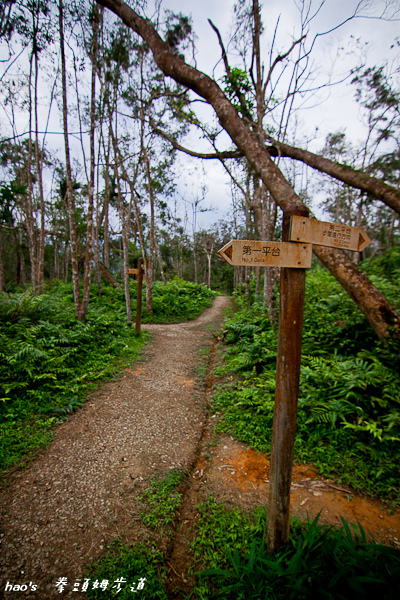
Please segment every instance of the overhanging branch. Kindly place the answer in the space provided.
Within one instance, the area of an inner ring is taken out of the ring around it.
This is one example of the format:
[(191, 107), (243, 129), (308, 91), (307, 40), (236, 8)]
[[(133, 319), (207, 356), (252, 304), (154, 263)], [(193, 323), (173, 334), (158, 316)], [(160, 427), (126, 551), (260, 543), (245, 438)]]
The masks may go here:
[(186, 148), (178, 143), (173, 137), (169, 135), (164, 131), (155, 125), (154, 121), (150, 118), (150, 124), (154, 132), (168, 141), (175, 149), (197, 158), (206, 159), (216, 159), (220, 160), (232, 158), (239, 158), (244, 155), (238, 150), (217, 152), (211, 153), (202, 153)]

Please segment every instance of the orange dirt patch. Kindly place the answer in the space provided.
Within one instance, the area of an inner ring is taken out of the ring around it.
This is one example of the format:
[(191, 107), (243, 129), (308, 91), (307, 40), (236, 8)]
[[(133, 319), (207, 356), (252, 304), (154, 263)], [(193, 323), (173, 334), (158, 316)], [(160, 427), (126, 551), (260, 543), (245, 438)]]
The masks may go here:
[[(294, 465), (293, 470), (291, 494), (291, 515), (303, 521), (308, 518), (312, 520), (320, 513), (319, 523), (335, 526), (342, 526), (341, 516), (350, 524), (360, 522), (365, 531), (378, 542), (393, 545), (400, 548), (400, 510), (390, 515), (378, 500), (362, 497), (341, 485), (329, 480), (319, 478), (317, 471), (312, 465)], [(224, 439), (218, 447), (210, 476), (213, 481), (213, 486), (221, 490), (234, 501), (235, 496), (242, 501), (244, 497), (249, 507), (267, 503), (269, 488), (269, 461), (266, 455), (245, 447), (232, 439)], [(204, 467), (199, 460), (198, 469)]]
[(226, 474), (231, 476), (236, 483), (242, 487), (248, 486), (252, 483), (257, 484), (265, 483), (269, 476), (269, 472), (270, 464), (266, 456), (251, 449), (242, 451), (238, 450), (228, 457), (223, 459), (219, 467), (220, 470), (225, 470)]

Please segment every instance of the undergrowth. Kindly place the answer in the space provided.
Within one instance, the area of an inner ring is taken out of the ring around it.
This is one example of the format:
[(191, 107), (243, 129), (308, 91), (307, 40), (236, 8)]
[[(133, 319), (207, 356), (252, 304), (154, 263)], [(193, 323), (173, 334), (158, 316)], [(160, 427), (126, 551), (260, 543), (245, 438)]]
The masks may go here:
[[(92, 600), (116, 597), (123, 600), (134, 597), (138, 597), (142, 600), (168, 600), (166, 589), (167, 570), (164, 564), (164, 554), (156, 548), (143, 544), (128, 546), (116, 540), (111, 545), (106, 554), (93, 564), (87, 577), (89, 581), (87, 596)], [(120, 580), (120, 586), (116, 583)], [(99, 587), (103, 583), (103, 588)]]
[[(138, 495), (137, 499), (141, 507), (140, 517), (143, 523), (151, 532), (146, 538), (145, 542), (129, 546), (117, 540), (112, 543), (103, 557), (91, 565), (87, 578), (90, 582), (88, 586), (88, 596), (93, 599), (104, 598), (104, 594), (99, 587), (102, 581), (111, 597), (131, 598), (133, 593), (138, 593), (141, 600), (168, 600), (168, 595), (166, 590), (167, 582), (166, 556), (160, 547), (165, 547), (173, 532), (173, 524), (175, 520), (177, 511), (181, 503), (182, 494), (179, 490), (180, 485), (187, 475), (185, 471), (173, 469), (168, 472), (160, 475), (150, 480), (148, 487)], [(121, 581), (121, 590), (117, 592), (117, 588), (113, 586), (117, 580)]]
[(172, 469), (167, 476), (161, 476), (152, 480), (148, 488), (141, 494), (140, 499), (144, 506), (144, 508), (140, 514), (141, 519), (146, 526), (155, 530), (161, 535), (166, 534), (169, 536), (172, 532), (171, 528), (174, 522), (177, 509), (181, 503), (182, 493), (177, 490), (179, 484), (186, 476), (185, 472)]
[(265, 546), (266, 510), (258, 508), (250, 515), (236, 509), (230, 510), (209, 497), (199, 508), (199, 515), (195, 527), (196, 538), (191, 547), (196, 563), (201, 570), (198, 574), (196, 589), (192, 597), (207, 600), (218, 598), (237, 600), (305, 600), (319, 598), (348, 600), (378, 597), (382, 600), (396, 600), (400, 593), (400, 551), (368, 541), (361, 525), (350, 527), (343, 518), (340, 530), (318, 524), (318, 516), (314, 521), (303, 524), (293, 522), (288, 545), (272, 556)]
[[(317, 268), (307, 274), (302, 357), (295, 455), (295, 461), (306, 463), (312, 462), (324, 476), (332, 477), (356, 490), (396, 504), (400, 503), (400, 345), (393, 342), (387, 346), (382, 344), (355, 305), (327, 271)], [(272, 329), (267, 314), (256, 301), (250, 309), (245, 307), (243, 297), (238, 296), (236, 301), (239, 309), (234, 317), (225, 323), (226, 341), (225, 363), (216, 374), (223, 375), (236, 373), (235, 377), (229, 377), (215, 394), (213, 409), (223, 415), (219, 425), (219, 430), (231, 433), (257, 450), (269, 452), (273, 418), (277, 340), (277, 332)], [(400, 307), (400, 267), (387, 259), (388, 267), (382, 267), (382, 259), (365, 264), (368, 274), (396, 307)]]
[(161, 282), (155, 282), (153, 286), (153, 314), (143, 314), (144, 322), (165, 322), (172, 323), (196, 319), (205, 309), (209, 307), (217, 294), (206, 286), (174, 278), (165, 285)]
[[(75, 317), (72, 284), (53, 281), (41, 296), (35, 297), (30, 291), (9, 295), (4, 293), (0, 295), (0, 471), (7, 469), (18, 460), (51, 441), (53, 428), (83, 404), (88, 391), (101, 380), (112, 377), (131, 361), (138, 357), (140, 350), (149, 337), (145, 331), (138, 338), (126, 321), (124, 292), (105, 285), (101, 297), (92, 294), (85, 322), (78, 322)], [(164, 322), (196, 318), (211, 302), (215, 294), (203, 285), (197, 285), (176, 279), (164, 286), (158, 283), (154, 285), (154, 314), (147, 317), (143, 306), (143, 321), (152, 320)], [(131, 281), (133, 306), (137, 284)]]

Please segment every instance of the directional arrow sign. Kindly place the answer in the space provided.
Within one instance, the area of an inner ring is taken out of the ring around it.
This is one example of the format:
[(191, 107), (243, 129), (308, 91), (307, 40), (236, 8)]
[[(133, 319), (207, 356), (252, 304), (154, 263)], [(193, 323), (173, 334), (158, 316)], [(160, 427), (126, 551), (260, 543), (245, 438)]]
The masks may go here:
[(305, 268), (311, 268), (312, 248), (311, 244), (300, 243), (296, 244), (289, 242), (260, 241), (248, 240), (232, 240), (221, 249), (220, 248), (219, 253), (230, 265), (243, 266), (278, 267)]
[(356, 251), (361, 251), (368, 246), (371, 242), (369, 237), (362, 228), (349, 226), (335, 223), (323, 222), (315, 219), (311, 219), (292, 215), (290, 228), (289, 239), (296, 242), (305, 242), (311, 244), (320, 245)]

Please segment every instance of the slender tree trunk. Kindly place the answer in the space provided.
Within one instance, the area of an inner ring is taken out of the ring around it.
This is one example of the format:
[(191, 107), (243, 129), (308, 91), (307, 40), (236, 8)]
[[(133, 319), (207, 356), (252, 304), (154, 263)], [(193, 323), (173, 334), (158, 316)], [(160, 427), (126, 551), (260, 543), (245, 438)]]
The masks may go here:
[(196, 236), (194, 232), (193, 247), (193, 251), (194, 271), (194, 281), (196, 285), (198, 282), (198, 270), (197, 261), (196, 242)]
[(32, 73), (33, 53), (30, 60), (29, 83), (29, 127), (28, 150), (27, 179), (27, 189), (26, 221), (31, 271), (31, 283), (34, 295), (36, 294), (37, 282), (37, 268), (36, 245), (36, 226), (34, 214), (33, 201), (32, 163)]
[[(35, 99), (34, 97), (35, 113), (35, 159), (38, 182), (40, 209), (40, 230), (38, 247), (37, 272), (37, 280), (36, 284), (37, 292), (40, 293), (43, 287), (44, 273), (44, 258), (45, 236), (45, 208), (43, 188), (42, 167), (42, 160), (40, 156), (40, 152), (38, 135), (38, 74), (39, 70), (38, 63), (38, 55), (35, 51), (35, 66), (34, 89)], [(41, 151), (44, 152), (44, 147)]]
[[(76, 231), (75, 208), (72, 180), (69, 143), (68, 124), (67, 88), (66, 77), (66, 66), (64, 44), (63, 15), (63, 0), (59, 0), (59, 21), (60, 43), (62, 70), (62, 86), (63, 108), (63, 122), (66, 168), (67, 203), (69, 220), (70, 247), (71, 253), (72, 278), (74, 297), (75, 312), (77, 320), (82, 320), (82, 315), (80, 297), (78, 256), (77, 249), (77, 236)], [(66, 278), (68, 271), (67, 262), (66, 267)], [(68, 257), (68, 248), (66, 252), (66, 257)]]
[(211, 264), (212, 256), (211, 252), (209, 253), (207, 253), (208, 265), (208, 288), (211, 289)]
[(164, 285), (167, 283), (166, 280), (162, 264), (161, 255), (158, 243), (156, 233), (154, 236), (154, 245), (156, 253), (158, 263), (160, 271), (160, 275), (162, 282), (163, 280)]
[(129, 284), (129, 276), (128, 272), (129, 266), (129, 232), (128, 217), (126, 207), (124, 206), (124, 202), (121, 190), (120, 182), (117, 165), (117, 161), (115, 159), (114, 164), (115, 181), (117, 185), (118, 201), (122, 232), (121, 237), (122, 237), (123, 257), (123, 275), (125, 299), (126, 304), (127, 320), (130, 325), (132, 324), (132, 311)]
[(92, 21), (92, 46), (90, 56), (92, 64), (91, 77), (91, 99), (90, 122), (90, 173), (88, 189), (88, 207), (87, 216), (86, 245), (85, 258), (84, 281), (83, 296), (80, 315), (80, 321), (85, 319), (89, 303), (90, 293), (93, 252), (94, 225), (93, 221), (94, 207), (95, 158), (95, 138), (96, 116), (95, 106), (96, 96), (96, 78), (98, 47), (98, 36), (99, 14), (98, 6), (95, 4)]
[[(100, 210), (99, 178), (100, 174), (98, 167), (97, 171), (96, 186), (96, 203), (94, 235), (94, 255), (95, 275), (98, 291), (99, 298), (102, 294), (101, 270), (100, 267), (100, 241), (99, 237), (101, 224), (104, 217), (104, 205), (102, 210)], [(101, 145), (99, 142), (97, 163), (99, 166), (101, 157)], [(100, 126), (101, 131), (100, 136), (102, 133), (103, 125), (101, 121)]]
[(103, 249), (103, 259), (104, 265), (108, 270), (110, 267), (110, 257), (109, 234), (109, 210), (110, 188), (109, 168), (110, 166), (109, 162), (110, 152), (110, 136), (108, 136), (108, 146), (106, 155), (105, 160), (104, 181), (105, 185), (104, 192), (104, 226)]
[(149, 244), (149, 253), (147, 262), (145, 275), (146, 279), (146, 313), (153, 313), (153, 272), (154, 250), (155, 228), (154, 203), (155, 205), (154, 193), (151, 176), (150, 164), (147, 151), (144, 145), (142, 147), (143, 156), (145, 164), (149, 195), (150, 205), (150, 221)]
[(54, 263), (53, 267), (54, 271), (54, 278), (56, 279), (60, 279), (59, 266), (58, 242), (58, 241), (56, 236), (54, 236), (53, 239), (54, 259)]
[(70, 250), (70, 246), (68, 241), (66, 241), (64, 247), (64, 258), (63, 262), (64, 276), (64, 281), (66, 282), (68, 281), (69, 269)]

